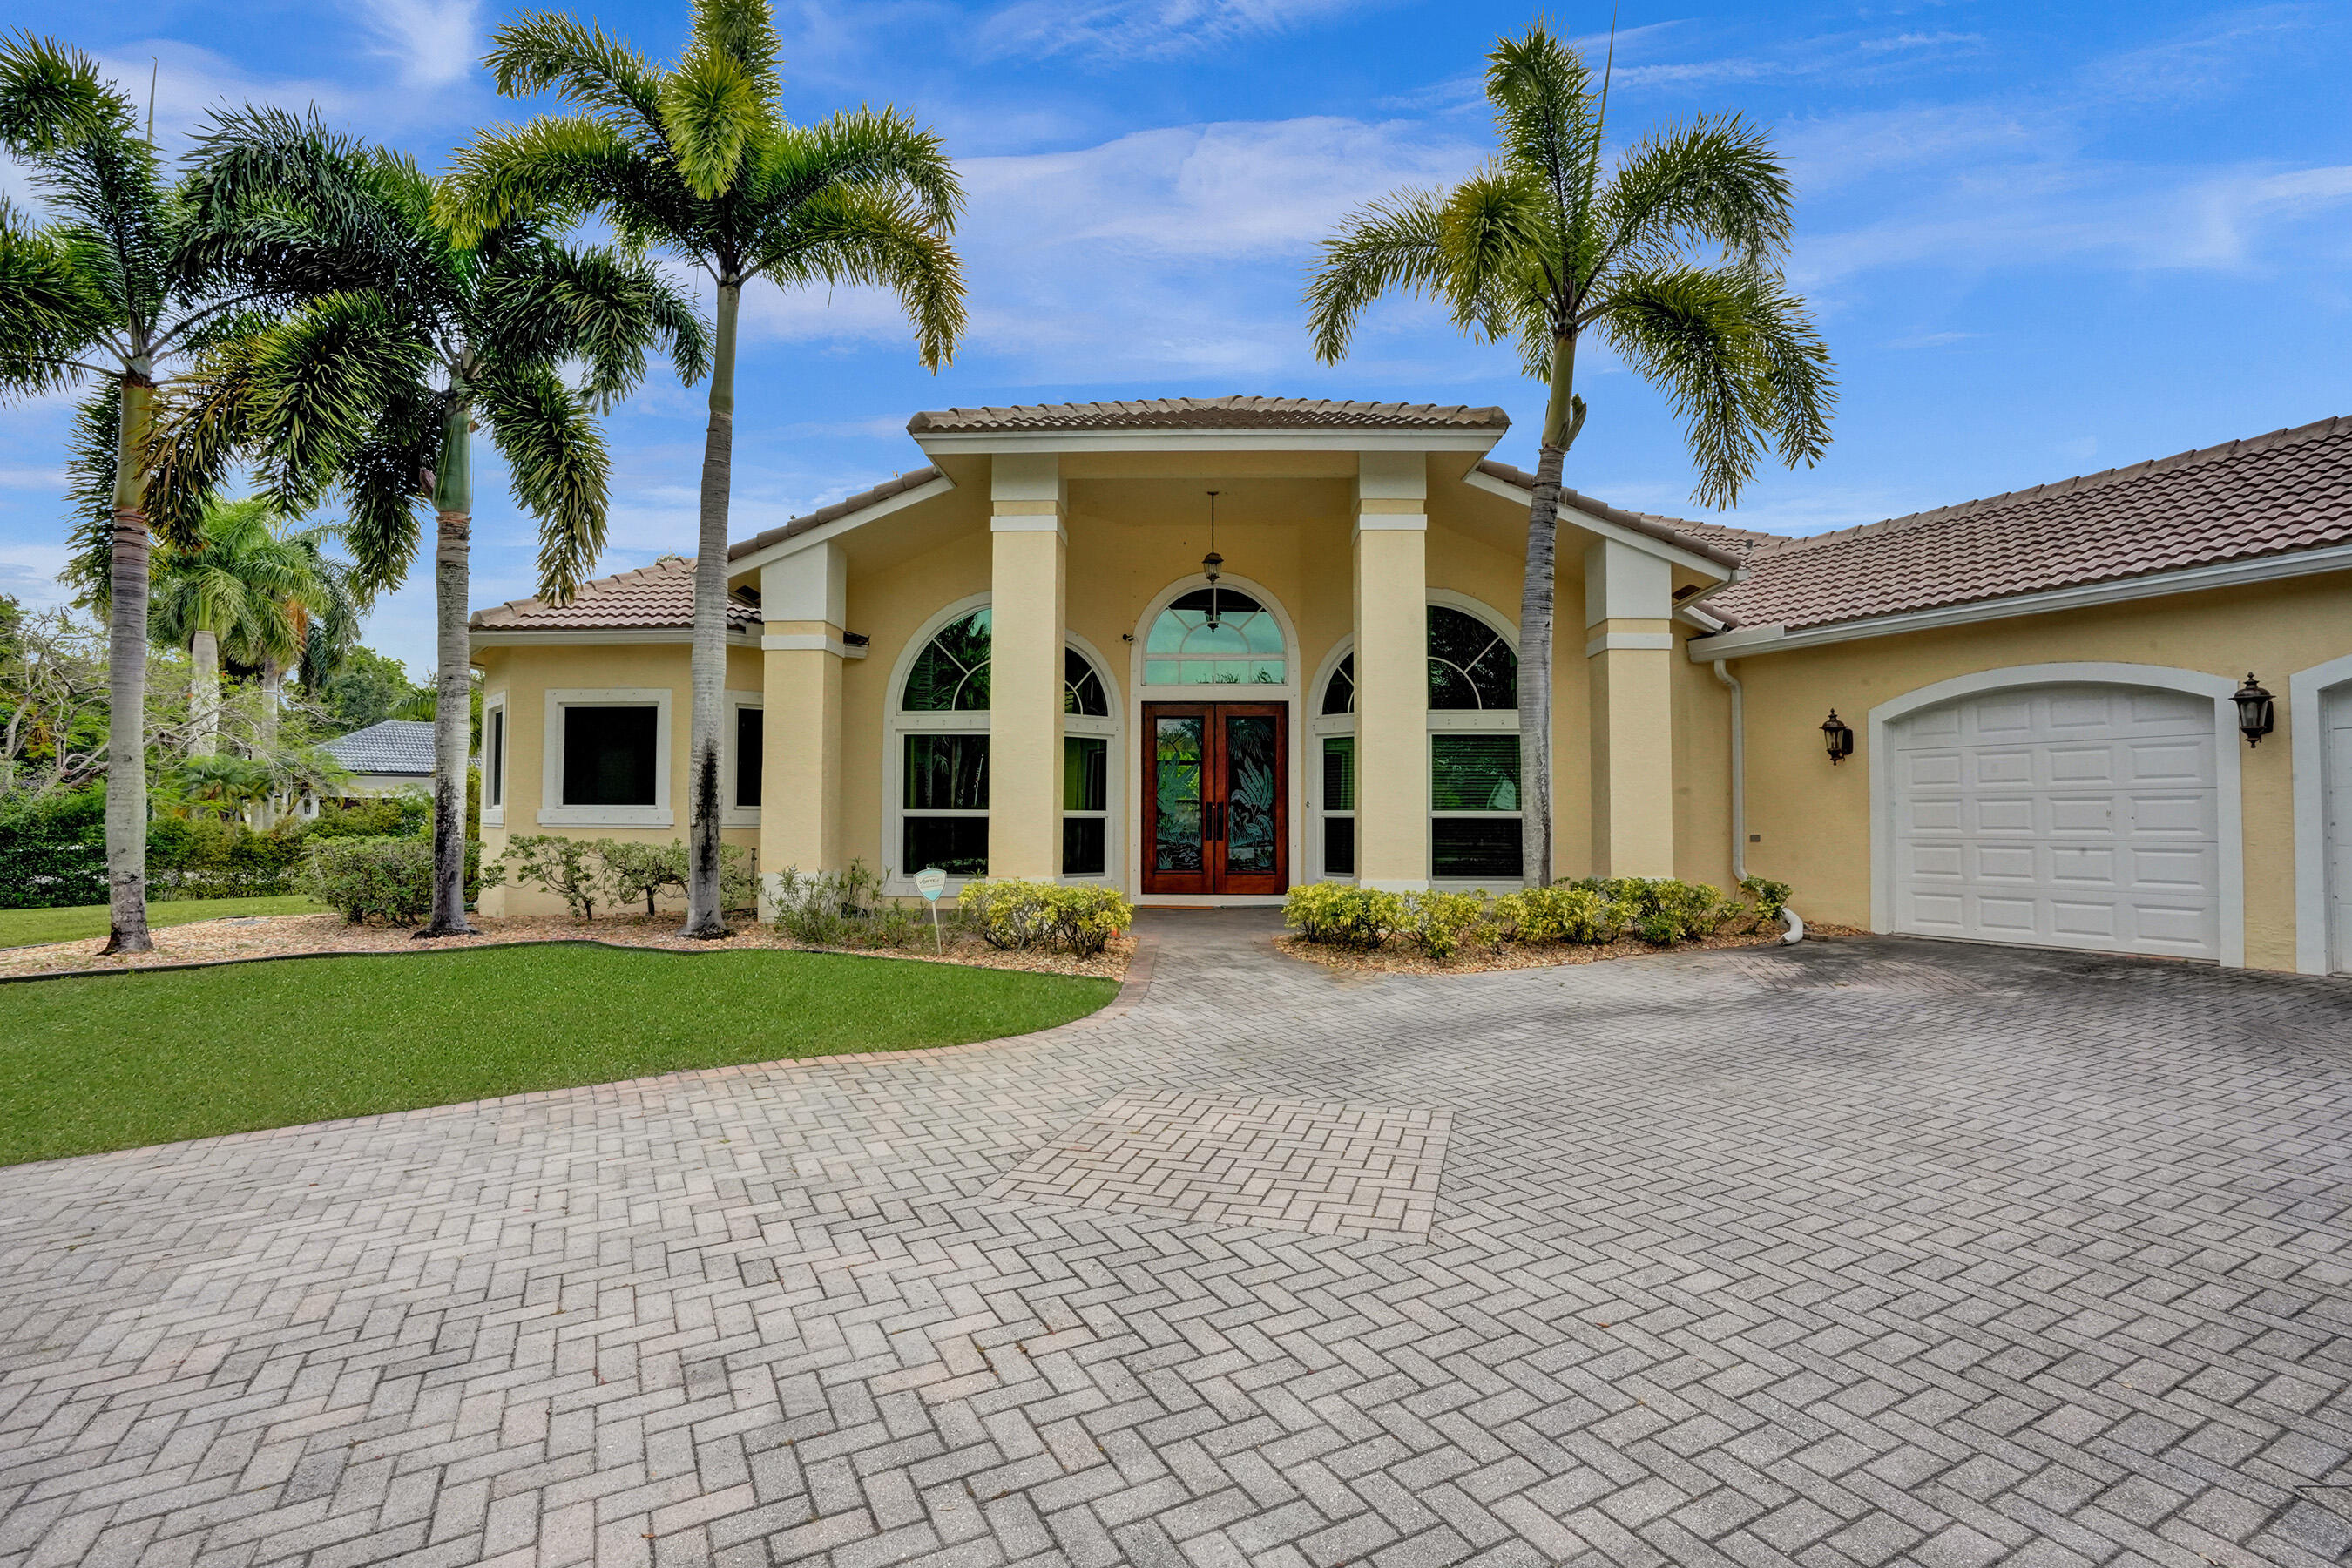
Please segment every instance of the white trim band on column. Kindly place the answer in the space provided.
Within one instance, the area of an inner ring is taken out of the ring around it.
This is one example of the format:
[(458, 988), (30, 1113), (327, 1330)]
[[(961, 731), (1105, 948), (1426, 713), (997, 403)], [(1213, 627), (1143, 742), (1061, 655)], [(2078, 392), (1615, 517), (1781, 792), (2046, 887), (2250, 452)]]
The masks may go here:
[(1967, 696), (2019, 688), (2074, 684), (2115, 685), (2174, 690), (2209, 698), (2214, 704), (2219, 869), (2219, 964), (2227, 969), (2245, 966), (2244, 845), (2240, 737), (2233, 697), (2238, 684), (2224, 677), (2176, 668), (2116, 662), (2069, 662), (2005, 667), (1957, 677), (1916, 689), (1872, 708), (1867, 717), (1872, 871), (1871, 927), (1876, 932), (1890, 932), (1895, 907), (1894, 800), (1888, 725), (1912, 712)]
[(2329, 929), (2328, 847), (2326, 841), (2326, 762), (2322, 724), (2326, 692), (2352, 681), (2352, 654), (2295, 672), (2290, 677), (2288, 719), (2292, 774), (2295, 912), (2295, 969), (2303, 974), (2330, 973), (2334, 933)]
[(845, 658), (864, 658), (870, 649), (864, 644), (850, 644), (842, 639), (821, 634), (794, 633), (763, 635), (759, 645), (764, 650), (826, 651)]
[(1357, 528), (1360, 531), (1426, 531), (1429, 525), (1426, 513), (1402, 513), (1362, 511), (1357, 515)]
[(1612, 632), (1589, 639), (1584, 649), (1588, 658), (1607, 651), (1632, 650), (1671, 651), (1676, 643), (1672, 632)]
[(1034, 531), (1062, 533), (1064, 522), (1058, 512), (1041, 513), (993, 513), (991, 520), (991, 532), (1013, 532)]

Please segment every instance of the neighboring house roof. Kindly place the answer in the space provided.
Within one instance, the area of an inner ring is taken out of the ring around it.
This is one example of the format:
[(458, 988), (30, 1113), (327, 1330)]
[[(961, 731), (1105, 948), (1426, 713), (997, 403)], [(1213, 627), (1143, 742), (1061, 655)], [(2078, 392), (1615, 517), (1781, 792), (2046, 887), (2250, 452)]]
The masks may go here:
[(323, 742), (320, 749), (355, 773), (432, 775), (435, 766), (434, 726), (430, 721), (387, 720)]
[[(693, 605), (693, 559), (672, 556), (646, 567), (587, 582), (568, 605), (557, 605), (539, 598), (514, 601), (473, 614), (468, 626), (477, 631), (596, 631), (667, 629), (691, 626)], [(758, 605), (737, 598), (729, 605), (730, 631), (745, 629), (760, 622)]]
[(730, 546), (729, 558), (734, 560), (828, 523), (943, 477), (937, 467), (926, 466), (898, 476), (883, 483), (735, 543)]
[(917, 413), (908, 423), (909, 433), (1142, 430), (1254, 430), (1294, 428), (1507, 430), (1510, 420), (1500, 407), (1243, 396), (1214, 398), (1172, 398), (947, 409)]
[[(1560, 504), (1682, 547), (1727, 566), (1739, 566), (1749, 552), (1764, 542), (1782, 537), (1717, 523), (1690, 521), (1624, 510), (1563, 487)], [(1517, 488), (1532, 491), (1536, 477), (1514, 467), (1489, 459), (1476, 464), (1477, 471)]]
[(1759, 543), (1747, 553), (1748, 578), (1708, 598), (1707, 612), (1743, 626), (1810, 626), (2135, 577), (2352, 542), (2352, 416), (2343, 416), (2053, 483), (1833, 532)]

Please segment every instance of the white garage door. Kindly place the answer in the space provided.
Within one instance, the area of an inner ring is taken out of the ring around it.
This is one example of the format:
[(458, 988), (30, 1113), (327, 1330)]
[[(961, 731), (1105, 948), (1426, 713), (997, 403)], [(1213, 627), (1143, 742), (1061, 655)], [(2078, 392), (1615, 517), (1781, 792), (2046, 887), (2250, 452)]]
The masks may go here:
[(1916, 713), (1890, 724), (1895, 930), (1927, 935), (2213, 959), (2220, 958), (2220, 855), (2214, 707), (2210, 699), (2151, 688), (2047, 685), (1984, 694)]
[(2342, 687), (2326, 694), (2322, 718), (2324, 768), (2326, 793), (2326, 826), (2331, 967), (2336, 973), (2352, 973), (2352, 687)]

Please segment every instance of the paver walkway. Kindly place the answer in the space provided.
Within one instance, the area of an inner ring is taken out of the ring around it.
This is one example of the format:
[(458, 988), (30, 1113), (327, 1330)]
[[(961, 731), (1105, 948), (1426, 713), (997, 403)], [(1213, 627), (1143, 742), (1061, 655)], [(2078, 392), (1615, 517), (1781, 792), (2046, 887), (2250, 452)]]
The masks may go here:
[(1122, 1016), (993, 1047), (700, 1073), (0, 1171), (0, 1564), (723, 1563), (1420, 1564), (1454, 1563), (2331, 1563), (2352, 1544), (2352, 985), (2165, 965), (1877, 940), (1438, 979), (1344, 980), (1274, 956), (1259, 916), (1156, 916), (1161, 951), (1150, 995)]

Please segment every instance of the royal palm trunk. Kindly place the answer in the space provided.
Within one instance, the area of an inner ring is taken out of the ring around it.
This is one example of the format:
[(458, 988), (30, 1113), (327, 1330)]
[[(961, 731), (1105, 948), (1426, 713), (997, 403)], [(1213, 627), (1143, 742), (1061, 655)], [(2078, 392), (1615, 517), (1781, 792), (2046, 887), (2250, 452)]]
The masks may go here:
[(122, 377), (116, 481), (112, 510), (109, 664), (110, 704), (105, 835), (110, 900), (110, 935), (104, 952), (145, 952), (153, 950), (147, 918), (145, 860), (146, 797), (144, 716), (150, 575), (150, 533), (145, 507), (146, 471), (155, 388), (142, 367)]
[(467, 621), (470, 539), (469, 411), (459, 399), (446, 417), (434, 493), (437, 520), (435, 574), (438, 661), (435, 712), (434, 881), (432, 913), (419, 938), (471, 933), (464, 905), (467, 773), (470, 718), (470, 648)]
[(207, 757), (216, 753), (219, 720), (220, 691), (217, 635), (209, 628), (200, 628), (192, 635), (192, 723), (188, 750), (190, 756)]
[(696, 566), (691, 672), (692, 699), (689, 763), (689, 819), (687, 937), (717, 938), (729, 934), (720, 908), (719, 868), (721, 787), (719, 753), (726, 661), (728, 519), (730, 489), (735, 353), (741, 284), (723, 281), (717, 290), (715, 353), (709, 401), (709, 413), (700, 495), (699, 535)]
[(1523, 878), (1533, 886), (1549, 886), (1554, 870), (1551, 721), (1556, 609), (1556, 534), (1572, 395), (1575, 340), (1564, 335), (1555, 339), (1551, 379), (1528, 523), (1523, 585), (1517, 685), (1522, 784)]

